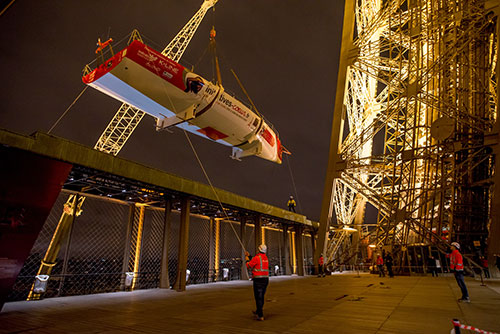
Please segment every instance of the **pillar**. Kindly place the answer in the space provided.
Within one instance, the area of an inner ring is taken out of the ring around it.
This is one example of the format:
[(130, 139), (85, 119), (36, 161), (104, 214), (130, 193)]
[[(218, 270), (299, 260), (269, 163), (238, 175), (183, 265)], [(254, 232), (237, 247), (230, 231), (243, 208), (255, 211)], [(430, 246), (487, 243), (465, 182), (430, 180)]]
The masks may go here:
[(303, 226), (298, 224), (295, 228), (295, 247), (296, 257), (297, 269), (296, 273), (300, 276), (304, 276), (304, 258), (303, 235)]
[(295, 274), (296, 276), (297, 272), (297, 264), (296, 249), (295, 230), (294, 232), (293, 230), (289, 232), (291, 237), (289, 238), (290, 242), (290, 247), (291, 261), (292, 275)]
[(142, 255), (142, 244), (144, 225), (146, 206), (142, 205), (136, 203), (136, 209), (134, 213), (134, 221), (133, 225), (131, 242), (129, 262), (129, 270), (134, 273), (131, 290), (134, 290), (139, 281), (139, 277), (140, 267)]
[(288, 232), (288, 225), (283, 224), (282, 227), (282, 239), (283, 241), (281, 247), (282, 245), (282, 252), (284, 259), (283, 275), (288, 275), (292, 274), (290, 263), (289, 243)]
[(171, 218), (171, 200), (166, 198), (165, 202), (164, 225), (163, 241), (162, 246), (161, 272), (160, 277), (160, 288), (166, 289), (170, 288), (169, 276), (168, 263), (168, 248), (169, 244), (168, 239), (170, 234)]
[(180, 292), (185, 291), (186, 285), (186, 274), (188, 254), (189, 233), (190, 209), (190, 197), (183, 197), (181, 200), (181, 215), (180, 220), (179, 241), (178, 264), (177, 272), (176, 281), (174, 285), (175, 290)]

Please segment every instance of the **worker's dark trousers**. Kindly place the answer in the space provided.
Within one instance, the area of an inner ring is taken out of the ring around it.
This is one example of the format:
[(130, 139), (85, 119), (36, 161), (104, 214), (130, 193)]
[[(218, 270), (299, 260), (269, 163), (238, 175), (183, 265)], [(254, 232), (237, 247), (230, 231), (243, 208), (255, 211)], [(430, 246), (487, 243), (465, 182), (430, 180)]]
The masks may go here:
[(391, 277), (394, 277), (394, 274), (392, 270), (392, 265), (386, 265), (389, 276), (389, 277), (393, 278)]
[(379, 277), (383, 277), (381, 276), (385, 277), (385, 274), (383, 265), (377, 265), (379, 273)]
[(290, 211), (294, 211), (292, 212), (296, 213), (295, 206), (288, 206), (289, 210)]
[(254, 295), (256, 303), (256, 312), (258, 317), (263, 317), (263, 308), (266, 289), (269, 282), (269, 278), (267, 277), (264, 277), (260, 278), (255, 278), (253, 279), (253, 283)]
[(461, 271), (455, 271), (455, 273), (454, 274), (459, 287), (460, 287), (462, 294), (462, 299), (470, 298), (469, 297), (469, 296), (467, 288), (465, 284), (464, 275), (463, 271), (459, 270)]

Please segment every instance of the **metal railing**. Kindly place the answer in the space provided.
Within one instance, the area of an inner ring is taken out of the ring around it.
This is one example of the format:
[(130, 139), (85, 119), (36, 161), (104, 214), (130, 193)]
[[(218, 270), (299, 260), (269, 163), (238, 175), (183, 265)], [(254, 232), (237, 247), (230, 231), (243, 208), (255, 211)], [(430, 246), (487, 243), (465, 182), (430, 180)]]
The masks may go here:
[[(137, 272), (130, 272), (128, 267), (129, 253), (127, 249), (127, 223), (129, 219), (131, 203), (97, 196), (88, 196), (84, 210), (81, 215), (75, 218), (71, 234), (62, 244), (54, 266), (44, 286), (43, 298), (101, 293), (137, 289), (159, 288), (160, 282), (164, 228), (167, 228), (168, 246), (168, 273), (171, 286), (176, 280), (179, 243), (180, 211), (172, 210), (170, 224), (165, 224), (165, 212), (163, 208), (146, 207), (142, 235), (139, 246), (140, 250), (139, 263)], [(187, 268), (187, 284), (201, 284), (219, 281), (238, 280), (242, 278), (242, 254), (241, 247), (230, 224), (239, 225), (237, 221), (230, 222), (223, 220), (218, 221), (220, 228), (215, 230), (213, 221), (200, 215), (191, 215), (190, 220)], [(65, 190), (60, 195), (42, 229), (29, 257), (26, 261), (9, 296), (8, 301), (26, 300), (36, 278), (38, 268), (50, 243), (67, 195)], [(283, 275), (287, 260), (283, 250), (283, 230), (265, 227), (265, 236), (270, 264), (270, 276)], [(245, 248), (255, 255), (254, 225), (246, 223), (247, 242)], [(307, 263), (312, 261), (312, 243), (309, 235), (303, 235), (304, 253), (307, 274)], [(219, 252), (216, 263), (210, 259), (214, 256), (213, 241), (217, 237), (219, 241)], [(292, 257), (292, 245), (288, 244), (288, 252)], [(241, 226), (233, 226), (238, 232)], [(134, 280), (134, 285), (131, 284), (131, 276)], [(214, 234), (219, 231), (218, 237)]]

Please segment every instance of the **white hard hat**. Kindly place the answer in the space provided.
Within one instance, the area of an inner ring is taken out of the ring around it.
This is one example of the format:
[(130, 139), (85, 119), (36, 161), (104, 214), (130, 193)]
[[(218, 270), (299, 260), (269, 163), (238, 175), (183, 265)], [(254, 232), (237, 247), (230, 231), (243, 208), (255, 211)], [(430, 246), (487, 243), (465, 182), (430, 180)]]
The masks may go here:
[(457, 247), (455, 248), (460, 249), (460, 244), (457, 242), (452, 242), (451, 245), (452, 246)]
[(259, 252), (264, 253), (268, 252), (267, 251), (267, 246), (263, 244), (258, 247)]

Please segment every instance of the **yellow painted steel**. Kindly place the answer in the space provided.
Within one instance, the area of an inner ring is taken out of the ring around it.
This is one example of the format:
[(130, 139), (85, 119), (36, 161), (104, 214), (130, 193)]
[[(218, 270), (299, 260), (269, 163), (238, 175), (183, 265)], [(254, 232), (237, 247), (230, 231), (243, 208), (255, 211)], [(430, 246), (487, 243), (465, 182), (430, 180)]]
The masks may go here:
[(220, 264), (220, 221), (224, 219), (222, 218), (216, 218), (215, 221), (215, 260), (214, 264), (215, 268), (215, 276), (216, 280), (217, 280), (219, 276)]
[(291, 246), (292, 260), (293, 274), (297, 274), (297, 260), (296, 255), (295, 236), (295, 232), (288, 232), (291, 233)]
[[(63, 208), (63, 212), (60, 218), (57, 226), (38, 271), (36, 275), (50, 275), (53, 267), (57, 264), (56, 260), (63, 242), (67, 239), (69, 233), (75, 216), (79, 216), (82, 212), (81, 207), (85, 199), (85, 197), (73, 194), (68, 197), (68, 199)], [(27, 298), (27, 300), (35, 300), (40, 299), (41, 295), (33, 292), (35, 283), (33, 283)]]
[[(134, 240), (135, 246), (133, 250), (133, 267), (134, 277), (132, 283), (131, 290), (134, 290), (137, 283), (140, 261), (141, 250), (144, 222), (145, 212), (146, 206), (137, 204), (135, 206), (140, 208), (140, 210), (137, 225), (136, 239)], [(134, 223), (135, 226), (135, 220)]]
[[(497, 187), (490, 186), (496, 180), (494, 150), (498, 151), (498, 84), (498, 25), (499, 1), (471, 0), (386, 0), (346, 0), (338, 76), (327, 172), (315, 258), (315, 265), (322, 250), (328, 249), (327, 259), (349, 258), (358, 245), (341, 233), (333, 233), (328, 246), (324, 246), (333, 223), (336, 227), (364, 224), (365, 203), (369, 203), (378, 210), (376, 227), (367, 234), (360, 228), (360, 238), (366, 237), (380, 249), (397, 249), (400, 255), (396, 261), (408, 262), (408, 245), (432, 244), (443, 252), (452, 235), (472, 247), (472, 241), (481, 238), (484, 244), (491, 219), (495, 223), (498, 218), (493, 214)], [(500, 249), (500, 244), (490, 237), (489, 249)], [(373, 144), (376, 138), (382, 145), (375, 150)]]

